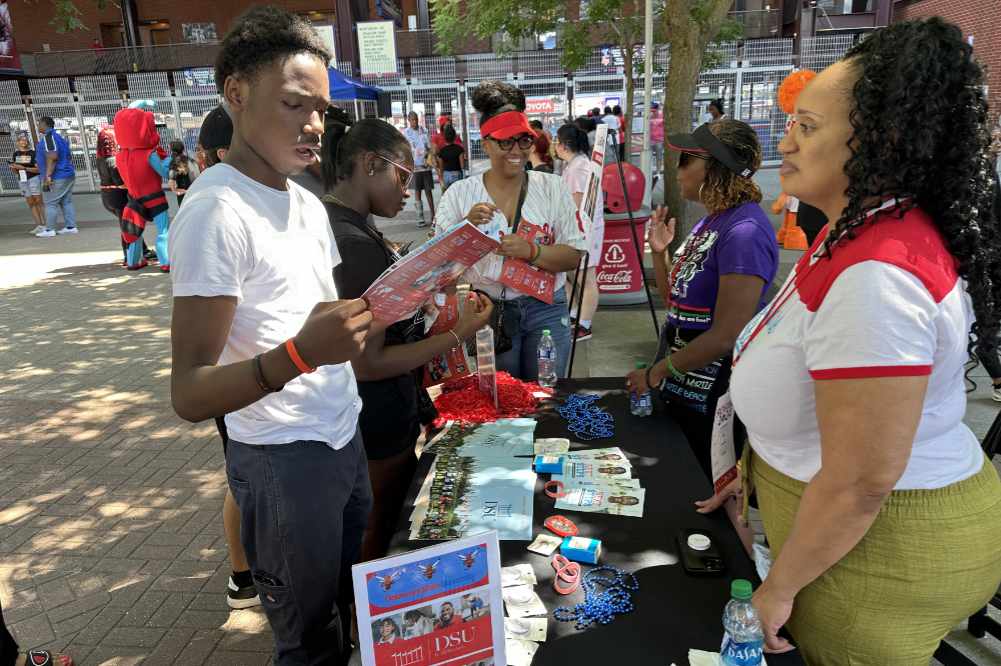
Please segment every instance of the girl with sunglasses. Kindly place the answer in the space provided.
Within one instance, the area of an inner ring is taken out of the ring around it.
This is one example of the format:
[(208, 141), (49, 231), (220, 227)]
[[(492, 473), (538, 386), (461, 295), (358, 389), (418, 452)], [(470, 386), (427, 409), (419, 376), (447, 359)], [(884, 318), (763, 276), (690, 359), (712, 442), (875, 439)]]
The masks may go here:
[[(488, 322), (493, 308), (488, 298), (474, 297), (465, 307), (462, 316), (453, 330), (425, 339), (423, 313), (369, 336), (362, 356), (353, 362), (363, 405), (358, 423), (366, 449), (374, 502), (362, 548), (362, 561), (384, 556), (416, 465), (415, 446), (423, 423), (429, 423), (435, 413), (417, 371), (430, 360), (469, 339)], [(393, 126), (379, 119), (363, 119), (352, 126), (350, 117), (340, 109), (331, 109), (326, 115), (322, 163), (326, 192), (323, 199), (343, 263), (334, 268), (334, 279), (341, 298), (358, 298), (399, 256), (396, 246), (384, 237), (372, 221), (372, 215), (392, 219), (403, 209), (415, 166), (408, 140)]]
[(668, 308), (654, 364), (648, 369), (629, 373), (626, 385), (637, 394), (658, 386), (668, 414), (679, 424), (706, 476), (712, 477), (710, 445), (717, 401), (729, 388), (730, 356), (738, 334), (764, 304), (764, 296), (775, 276), (778, 264), (778, 247), (771, 223), (759, 204), (763, 195), (751, 177), (761, 163), (761, 151), (755, 131), (745, 123), (727, 118), (699, 127), (693, 134), (668, 136), (670, 148), (680, 152), (677, 178), (683, 198), (703, 204), (709, 213), (697, 223), (672, 260), (666, 251), (674, 236), (675, 220), (667, 221), (667, 212), (662, 206), (653, 215), (649, 238), (659, 291)]
[[(435, 233), (440, 234), (467, 220), (476, 225), (499, 224), (502, 235), (501, 246), (496, 253), (476, 263), (463, 276), (474, 288), (490, 296), (502, 308), (495, 331), (499, 342), (510, 340), (510, 345), (498, 345), (497, 368), (524, 380), (537, 380), (537, 348), (544, 330), (550, 330), (557, 352), (557, 375), (565, 377), (571, 342), (564, 272), (575, 268), (586, 245), (584, 235), (578, 226), (575, 202), (559, 177), (537, 171), (524, 171), (536, 137), (525, 114), (525, 96), (521, 90), (500, 81), (484, 81), (472, 93), (472, 104), (479, 113), (483, 147), (490, 161), (489, 170), (453, 184), (442, 198), (435, 223)], [(507, 258), (518, 259), (547, 274), (553, 286), (552, 296), (525, 293), (500, 283), (501, 264)], [(535, 231), (534, 242), (515, 232), (518, 228)]]

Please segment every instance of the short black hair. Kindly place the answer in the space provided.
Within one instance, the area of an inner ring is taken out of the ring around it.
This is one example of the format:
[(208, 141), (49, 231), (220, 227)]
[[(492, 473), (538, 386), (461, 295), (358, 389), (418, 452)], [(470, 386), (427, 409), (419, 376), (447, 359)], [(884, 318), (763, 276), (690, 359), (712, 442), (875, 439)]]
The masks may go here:
[[(338, 182), (351, 177), (356, 159), (367, 151), (393, 158), (406, 157), (412, 158), (410, 146), (403, 134), (390, 124), (380, 119), (368, 118), (353, 122), (347, 112), (337, 107), (330, 106), (325, 115), (325, 129), (322, 141), (322, 156), (321, 165), (325, 190), (331, 192)], [(384, 163), (381, 168), (386, 168), (389, 163)]]
[(612, 111), (611, 107), (606, 105), (604, 108), (603, 113), (606, 115), (611, 115)]
[(722, 98), (718, 98), (710, 101), (709, 106), (714, 107), (718, 110), (720, 114), (724, 114), (724, 102)]
[(542, 131), (544, 128), (543, 124), (540, 120), (536, 119), (529, 120), (529, 125), (534, 129)]
[(612, 110), (612, 114), (616, 116), (622, 115), (622, 107), (619, 105), (615, 105)]
[(443, 131), (443, 137), (447, 143), (454, 143), (457, 137), (456, 131), (451, 123), (449, 123), (444, 126)]
[(175, 155), (180, 155), (184, 153), (186, 148), (184, 143), (179, 140), (174, 140), (170, 142), (170, 146), (171, 152)]
[(43, 123), (50, 128), (55, 128), (55, 123), (52, 117), (48, 116), (43, 116), (38, 119), (39, 123)]
[(522, 90), (508, 83), (495, 80), (487, 80), (479, 84), (472, 92), (472, 102), (474, 109), (480, 113), (480, 124), (497, 114), (513, 110), (524, 112), (526, 105), (525, 95)]
[(569, 123), (562, 126), (557, 133), (557, 141), (576, 154), (589, 154), (590, 150), (590, 145), (587, 133), (579, 124), (573, 123)]
[(257, 6), (248, 10), (239, 17), (223, 40), (215, 66), (215, 75), (217, 87), (221, 92), (229, 76), (253, 78), (263, 67), (301, 53), (306, 53), (314, 56), (328, 66), (332, 57), (323, 42), (307, 20), (278, 7), (270, 6)]

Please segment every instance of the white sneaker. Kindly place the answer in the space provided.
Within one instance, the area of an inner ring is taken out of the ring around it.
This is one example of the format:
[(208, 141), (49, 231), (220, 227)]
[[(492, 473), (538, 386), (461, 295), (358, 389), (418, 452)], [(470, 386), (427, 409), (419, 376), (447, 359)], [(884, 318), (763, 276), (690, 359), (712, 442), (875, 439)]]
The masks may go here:
[(70, 234), (77, 234), (78, 232), (77, 227), (67, 227), (57, 231), (56, 233), (61, 235)]
[(34, 234), (37, 238), (47, 238), (56, 236), (56, 232), (48, 229), (44, 229)]
[(36, 225), (33, 229), (28, 232), (31, 235), (35, 235), (42, 231), (46, 229), (46, 227), (42, 225)]
[(1001, 385), (993, 385), (992, 399), (997, 402), (1001, 402)]

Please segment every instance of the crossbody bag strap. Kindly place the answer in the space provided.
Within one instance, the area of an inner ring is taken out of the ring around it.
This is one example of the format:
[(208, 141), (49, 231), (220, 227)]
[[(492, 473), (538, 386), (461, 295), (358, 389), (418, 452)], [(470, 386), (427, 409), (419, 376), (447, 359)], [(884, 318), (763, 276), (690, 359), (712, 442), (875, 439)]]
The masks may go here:
[(512, 233), (516, 233), (520, 224), (523, 206), (527, 193), (529, 178), (529, 173), (525, 171), (525, 175), (520, 192), (512, 227)]

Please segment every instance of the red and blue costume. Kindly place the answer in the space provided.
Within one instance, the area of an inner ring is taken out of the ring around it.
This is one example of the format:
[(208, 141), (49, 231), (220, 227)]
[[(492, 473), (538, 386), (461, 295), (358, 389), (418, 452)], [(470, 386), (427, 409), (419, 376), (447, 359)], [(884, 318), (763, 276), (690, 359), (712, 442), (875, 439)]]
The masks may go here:
[(168, 175), (170, 161), (165, 150), (161, 147), (153, 113), (134, 103), (133, 108), (123, 109), (116, 114), (114, 121), (114, 131), (119, 147), (116, 163), (119, 173), (127, 188), (128, 200), (121, 216), (122, 239), (127, 243), (126, 258), (128, 268), (134, 270), (144, 267), (147, 263), (143, 257), (142, 236), (147, 223), (155, 222), (157, 226), (156, 250), (162, 272), (169, 272), (168, 238), (169, 220), (167, 199), (163, 189), (163, 181)]

